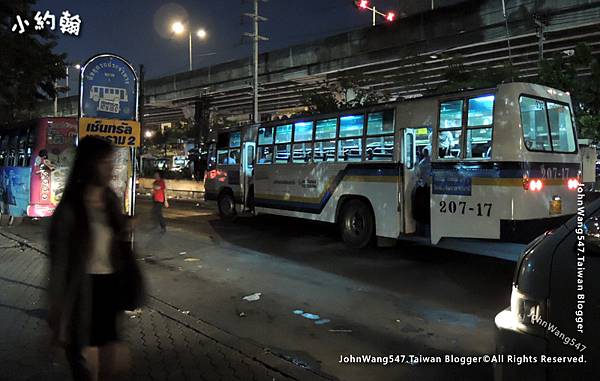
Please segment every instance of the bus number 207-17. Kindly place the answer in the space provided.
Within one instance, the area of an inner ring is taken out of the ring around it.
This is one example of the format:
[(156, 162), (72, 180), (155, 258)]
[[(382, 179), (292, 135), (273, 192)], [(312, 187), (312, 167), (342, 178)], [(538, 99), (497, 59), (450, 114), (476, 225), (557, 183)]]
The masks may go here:
[(478, 203), (473, 206), (469, 206), (466, 201), (461, 201), (457, 202), (453, 201), (440, 201), (440, 213), (461, 214), (474, 214), (477, 216), (485, 216), (489, 217), (491, 215), (491, 211), (492, 203)]

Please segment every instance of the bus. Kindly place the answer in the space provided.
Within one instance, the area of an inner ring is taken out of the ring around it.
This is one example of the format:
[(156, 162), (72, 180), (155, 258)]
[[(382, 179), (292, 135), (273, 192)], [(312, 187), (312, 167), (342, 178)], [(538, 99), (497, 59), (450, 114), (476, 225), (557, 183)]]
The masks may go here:
[(104, 100), (117, 103), (122, 102), (127, 102), (128, 98), (126, 89), (120, 88), (116, 88), (105, 86), (92, 86), (90, 93), (90, 99), (93, 99), (96, 103), (100, 100)]
[[(205, 199), (217, 202), (219, 213), (227, 219), (242, 213), (280, 215), (334, 223), (339, 226), (342, 239), (351, 247), (364, 247), (378, 238), (381, 242), (404, 239), (470, 252), (515, 259), (525, 244), (548, 229), (558, 226), (576, 212), (576, 193), (580, 179), (580, 160), (570, 97), (566, 92), (531, 83), (508, 83), (492, 88), (431, 96), (336, 113), (249, 125), (237, 130), (219, 132), (210, 146), (208, 168), (205, 174)], [(430, 157), (425, 176), (419, 173), (428, 151)]]
[(62, 195), (74, 157), (77, 134), (77, 118), (42, 118), (9, 126), (0, 130), (0, 210), (2, 223), (18, 223), (24, 217), (44, 217), (51, 216)]

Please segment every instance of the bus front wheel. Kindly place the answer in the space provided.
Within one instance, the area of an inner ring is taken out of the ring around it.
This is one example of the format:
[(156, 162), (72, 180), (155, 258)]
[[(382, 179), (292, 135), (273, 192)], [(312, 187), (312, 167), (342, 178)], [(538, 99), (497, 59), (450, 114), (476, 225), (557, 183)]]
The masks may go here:
[(230, 220), (234, 218), (237, 213), (235, 207), (235, 202), (232, 194), (228, 192), (224, 192), (219, 196), (218, 201), (218, 209), (220, 216), (224, 219)]
[(341, 235), (344, 242), (349, 246), (355, 248), (363, 248), (369, 245), (373, 238), (374, 232), (374, 217), (370, 207), (366, 202), (358, 199), (353, 199), (344, 204), (340, 213), (339, 224)]

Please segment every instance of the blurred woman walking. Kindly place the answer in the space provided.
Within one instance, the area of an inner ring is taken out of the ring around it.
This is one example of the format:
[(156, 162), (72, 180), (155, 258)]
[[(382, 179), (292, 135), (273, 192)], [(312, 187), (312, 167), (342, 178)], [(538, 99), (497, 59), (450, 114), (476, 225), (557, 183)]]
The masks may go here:
[[(141, 293), (141, 282), (137, 283), (137, 290), (130, 290), (128, 301), (123, 296), (124, 282), (131, 282), (135, 278), (141, 281), (139, 270), (133, 269), (137, 274), (132, 274), (132, 265), (136, 266), (128, 236), (128, 222), (121, 209), (118, 197), (109, 185), (113, 175), (113, 147), (106, 141), (86, 136), (79, 142), (72, 171), (62, 199), (52, 218), (49, 234), (50, 263), (49, 304), (49, 324), (53, 334), (53, 342), (64, 347), (74, 380), (108, 380), (127, 369), (129, 356), (126, 346), (118, 341), (117, 318), (125, 308), (132, 309), (131, 292)], [(136, 286), (129, 283), (130, 289)]]

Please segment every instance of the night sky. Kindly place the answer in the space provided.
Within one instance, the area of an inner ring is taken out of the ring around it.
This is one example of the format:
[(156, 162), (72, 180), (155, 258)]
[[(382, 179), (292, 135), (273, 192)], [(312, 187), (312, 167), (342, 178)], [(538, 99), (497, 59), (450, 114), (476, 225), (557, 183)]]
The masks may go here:
[[(56, 15), (57, 30), (60, 13), (66, 9), (72, 14), (79, 14), (82, 21), (81, 31), (79, 37), (59, 34), (60, 39), (56, 51), (68, 53), (68, 61), (73, 63), (82, 62), (94, 54), (102, 52), (112, 52), (127, 58), (135, 65), (144, 64), (146, 68), (146, 79), (188, 70), (188, 49), (187, 36), (173, 36), (169, 26), (174, 19), (189, 20), (192, 24), (206, 29), (209, 37), (204, 42), (194, 38), (194, 68), (225, 62), (249, 56), (251, 52), (251, 43), (246, 39), (243, 44), (240, 37), (245, 31), (252, 32), (251, 20), (246, 17), (241, 25), (242, 13), (253, 11), (252, 1), (228, 0), (183, 0), (176, 2), (151, 0), (91, 1), (41, 0), (33, 6), (34, 12), (47, 10)], [(260, 14), (270, 19), (261, 24), (261, 35), (267, 35), (271, 40), (260, 45), (262, 52), (313, 40), (364, 26), (369, 26), (371, 21), (370, 12), (360, 11), (354, 7), (352, 0), (272, 0), (261, 4)], [(400, 2), (396, 0), (371, 0), (379, 9), (396, 11)]]

